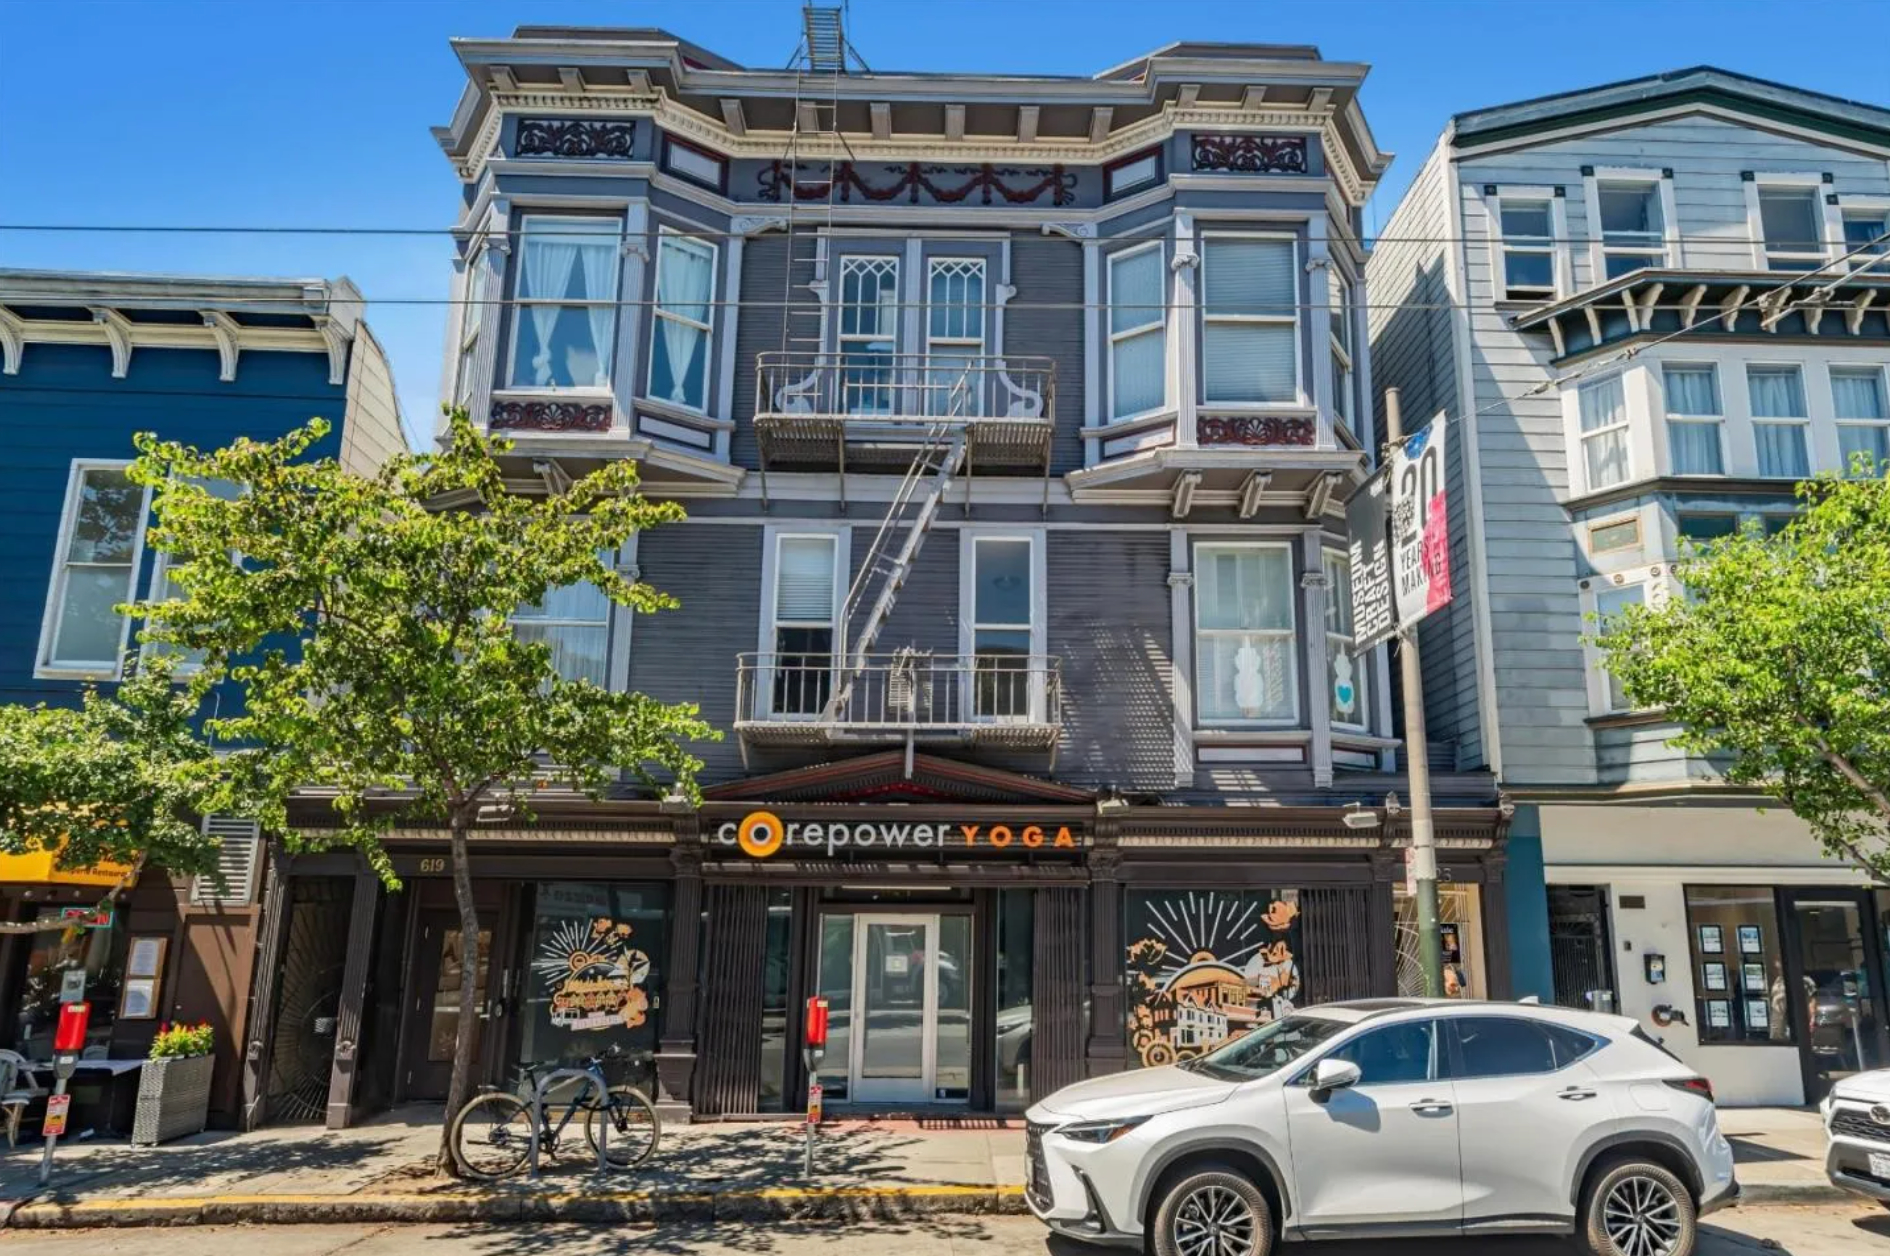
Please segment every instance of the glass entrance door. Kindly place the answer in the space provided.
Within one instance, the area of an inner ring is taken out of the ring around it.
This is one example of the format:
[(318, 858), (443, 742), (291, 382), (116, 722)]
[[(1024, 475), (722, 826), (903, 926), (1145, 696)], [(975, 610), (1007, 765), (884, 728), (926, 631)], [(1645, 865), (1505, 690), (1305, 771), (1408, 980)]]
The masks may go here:
[(1806, 1060), (1807, 1101), (1818, 1102), (1834, 1083), (1853, 1074), (1890, 1065), (1890, 1052), (1886, 1052), (1882, 974), (1874, 949), (1867, 898), (1852, 892), (1800, 891), (1788, 896), (1803, 1003), (1797, 1008)]
[(830, 1002), (829, 1054), (821, 1072), (836, 1102), (921, 1104), (965, 1102), (970, 1096), (971, 920), (966, 914), (828, 914), (821, 923), (820, 987)]

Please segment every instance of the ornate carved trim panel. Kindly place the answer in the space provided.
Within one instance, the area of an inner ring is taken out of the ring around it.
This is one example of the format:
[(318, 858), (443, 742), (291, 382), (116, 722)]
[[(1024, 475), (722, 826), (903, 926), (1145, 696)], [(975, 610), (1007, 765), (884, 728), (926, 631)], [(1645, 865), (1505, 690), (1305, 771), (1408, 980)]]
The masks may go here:
[(1308, 174), (1309, 169), (1307, 136), (1197, 133), (1191, 136), (1191, 168), (1197, 172), (1226, 172), (1248, 174)]
[(791, 193), (799, 201), (826, 200), (832, 190), (841, 203), (850, 202), (856, 192), (864, 202), (889, 202), (905, 195), (909, 204), (921, 204), (921, 192), (940, 204), (965, 203), (977, 192), (979, 204), (1005, 203), (1014, 205), (1033, 204), (1048, 194), (1053, 207), (1074, 204), (1077, 176), (1061, 164), (1039, 167), (999, 167), (988, 163), (972, 166), (925, 165), (917, 162), (862, 167), (852, 162), (838, 162), (829, 181), (824, 163), (800, 163), (791, 171), (788, 162), (776, 160), (765, 165), (758, 174), (759, 200), (780, 203)]
[(612, 424), (612, 407), (607, 403), (587, 403), (572, 401), (538, 400), (495, 400), (492, 404), (489, 417), (489, 428), (496, 430), (502, 429), (553, 432), (607, 432)]
[(596, 158), (627, 161), (632, 158), (635, 123), (631, 121), (599, 121), (523, 118), (519, 120), (514, 157), (547, 156), (569, 158)]
[(1301, 417), (1236, 415), (1232, 416), (1202, 416), (1197, 421), (1197, 442), (1201, 445), (1274, 446), (1313, 446), (1316, 442), (1316, 425), (1313, 419)]

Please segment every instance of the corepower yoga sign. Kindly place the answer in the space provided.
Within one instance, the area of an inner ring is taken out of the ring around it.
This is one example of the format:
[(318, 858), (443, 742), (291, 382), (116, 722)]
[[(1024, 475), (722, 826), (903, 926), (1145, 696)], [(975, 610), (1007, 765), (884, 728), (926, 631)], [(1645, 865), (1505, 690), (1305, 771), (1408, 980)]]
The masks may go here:
[(880, 821), (784, 822), (771, 811), (754, 811), (738, 822), (729, 820), (718, 827), (715, 840), (719, 845), (739, 847), (742, 852), (754, 858), (766, 858), (787, 847), (810, 853), (820, 851), (830, 855), (843, 850), (872, 850), (885, 852), (983, 849), (1021, 851), (1078, 848), (1081, 836), (1068, 825), (927, 823)]

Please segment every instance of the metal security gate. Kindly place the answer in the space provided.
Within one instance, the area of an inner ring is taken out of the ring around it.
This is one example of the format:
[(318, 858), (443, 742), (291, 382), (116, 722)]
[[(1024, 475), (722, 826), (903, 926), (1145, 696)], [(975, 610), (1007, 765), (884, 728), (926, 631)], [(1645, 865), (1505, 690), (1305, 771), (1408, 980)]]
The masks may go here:
[(265, 1108), (270, 1123), (320, 1122), (325, 1118), (332, 1072), (338, 1010), (349, 930), (354, 883), (352, 877), (296, 877), (290, 882), (285, 944), (277, 980)]
[(1374, 993), (1371, 927), (1371, 887), (1308, 888), (1300, 893), (1304, 953), (1302, 960), (1307, 1004), (1371, 997)]
[(759, 1109), (763, 974), (766, 962), (767, 890), (759, 885), (708, 885), (704, 892), (705, 954), (694, 1106), (699, 1115), (748, 1114)]
[(1606, 887), (1555, 885), (1547, 886), (1550, 958), (1555, 1003), (1572, 1008), (1593, 1008), (1592, 992), (1607, 991), (1611, 1000), (1618, 1000), (1614, 985), (1611, 944), (1608, 926), (1608, 903)]

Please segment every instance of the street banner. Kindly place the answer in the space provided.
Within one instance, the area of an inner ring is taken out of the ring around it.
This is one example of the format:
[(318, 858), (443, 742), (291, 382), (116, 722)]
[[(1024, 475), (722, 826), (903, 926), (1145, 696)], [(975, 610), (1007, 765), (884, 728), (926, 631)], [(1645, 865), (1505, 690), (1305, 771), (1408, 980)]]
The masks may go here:
[(1355, 650), (1360, 653), (1396, 634), (1388, 525), (1388, 503), (1389, 475), (1383, 467), (1352, 495), (1347, 505), (1351, 594)]
[(1414, 434), (1395, 450), (1391, 461), (1391, 527), (1397, 618), (1401, 626), (1415, 623), (1451, 601), (1445, 465), (1445, 416), (1440, 412), (1427, 427)]

